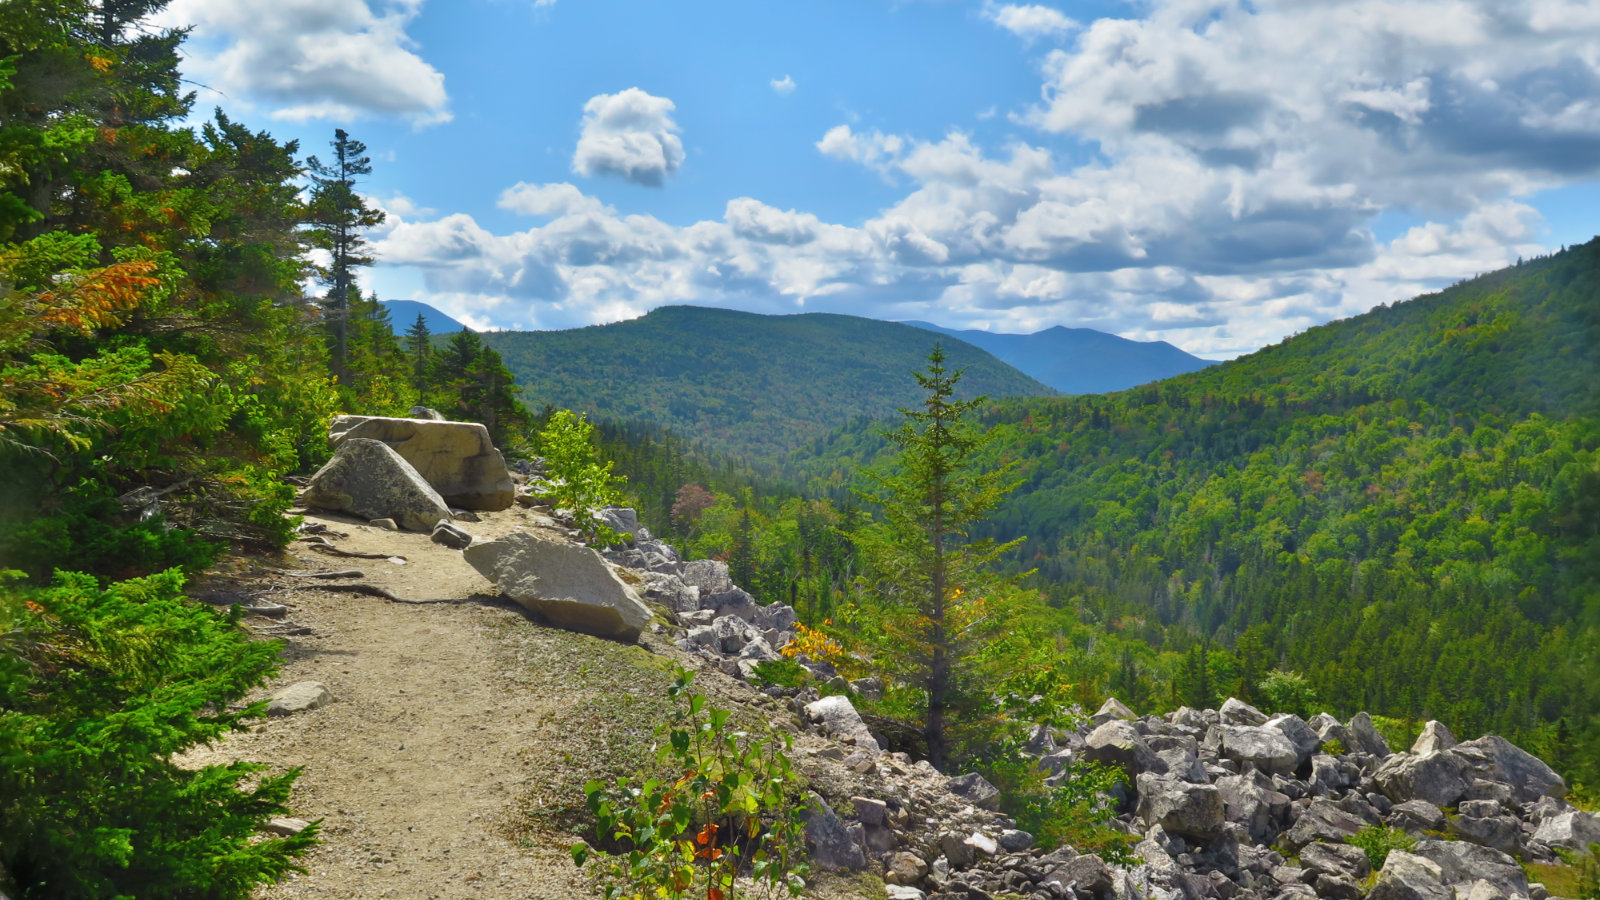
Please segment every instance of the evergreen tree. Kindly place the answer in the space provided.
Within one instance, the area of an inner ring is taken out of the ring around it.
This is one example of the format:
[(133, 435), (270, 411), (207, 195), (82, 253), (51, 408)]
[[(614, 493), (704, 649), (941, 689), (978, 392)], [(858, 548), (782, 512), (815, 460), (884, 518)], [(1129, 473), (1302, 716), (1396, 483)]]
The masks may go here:
[(728, 562), (730, 576), (735, 584), (747, 590), (754, 590), (757, 575), (753, 542), (753, 532), (749, 507), (742, 509), (738, 525), (734, 530), (732, 547)]
[(971, 659), (987, 635), (989, 592), (1001, 586), (989, 568), (999, 556), (1021, 544), (1020, 538), (1003, 545), (972, 537), (970, 531), (1016, 486), (1007, 480), (1008, 468), (980, 470), (977, 457), (989, 439), (967, 420), (986, 397), (957, 401), (955, 391), (963, 371), (947, 371), (943, 347), (936, 345), (929, 355), (927, 372), (913, 374), (926, 394), (921, 409), (901, 411), (906, 419), (898, 430), (883, 433), (897, 449), (893, 469), (866, 472), (875, 487), (861, 496), (883, 508), (883, 522), (865, 537), (875, 568), (874, 586), (891, 618), (899, 617), (880, 652), (890, 654), (927, 696), (924, 729), (931, 764), (943, 770), (950, 760), (949, 712), (972, 701), (965, 678)]
[(365, 144), (352, 138), (342, 129), (336, 129), (331, 146), (334, 152), (332, 162), (324, 164), (316, 155), (307, 160), (313, 183), (309, 206), (312, 244), (330, 253), (330, 262), (318, 272), (328, 291), (325, 301), (325, 312), (333, 338), (333, 370), (342, 380), (347, 377), (348, 323), (355, 268), (372, 264), (373, 258), (367, 254), (364, 231), (385, 221), (385, 213), (370, 207), (355, 189), (356, 178), (372, 171)]
[(431, 356), (431, 347), (430, 343), (431, 333), (423, 314), (419, 313), (415, 321), (406, 332), (406, 352), (412, 367), (413, 386), (419, 391), (426, 391), (428, 370)]

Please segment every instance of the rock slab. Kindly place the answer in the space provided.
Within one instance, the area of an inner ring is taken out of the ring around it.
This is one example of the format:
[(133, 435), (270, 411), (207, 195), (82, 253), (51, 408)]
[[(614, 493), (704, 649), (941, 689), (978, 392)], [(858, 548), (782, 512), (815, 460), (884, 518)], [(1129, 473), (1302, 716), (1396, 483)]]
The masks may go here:
[(547, 541), (530, 534), (518, 532), (494, 541), (474, 542), (463, 551), (463, 558), (483, 575), (496, 584), (504, 595), (564, 629), (627, 641), (635, 641), (652, 616), (646, 606), (593, 549), (584, 546)]
[(502, 454), (493, 445), (487, 430), (482, 424), (414, 418), (399, 418), (341, 415), (334, 418), (329, 431), (330, 445), (337, 450), (345, 441), (356, 439), (378, 440), (392, 448), (418, 471), (450, 505), (475, 510), (502, 510), (511, 506), (516, 494)]
[(332, 458), (312, 476), (300, 499), (306, 506), (345, 512), (370, 520), (389, 518), (406, 530), (430, 533), (439, 521), (450, 519), (448, 506), (441, 496), (415, 468), (386, 444), (378, 440), (352, 439), (341, 443)]

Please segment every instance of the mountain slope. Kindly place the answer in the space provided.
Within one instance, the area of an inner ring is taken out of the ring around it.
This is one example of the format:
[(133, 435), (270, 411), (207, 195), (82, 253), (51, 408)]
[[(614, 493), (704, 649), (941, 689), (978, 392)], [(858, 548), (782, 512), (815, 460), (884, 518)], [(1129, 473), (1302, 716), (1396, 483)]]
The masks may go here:
[[(924, 367), (924, 357), (938, 339), (912, 326), (847, 316), (823, 314), (769, 316), (707, 308), (680, 306), (660, 308), (637, 320), (565, 331), (487, 333), (483, 340), (500, 353), (522, 387), (524, 402), (535, 408), (550, 404), (587, 412), (599, 420), (656, 422), (711, 450), (772, 460), (858, 417), (882, 418), (918, 399), (911, 371)], [(952, 366), (968, 368), (965, 384), (971, 395), (1045, 396), (1053, 391), (971, 345), (943, 338)]]
[(423, 316), (424, 320), (432, 334), (451, 334), (468, 329), (464, 324), (426, 303), (409, 300), (387, 300), (380, 301), (389, 314), (391, 325), (396, 334), (403, 335), (412, 325), (419, 314)]
[[(1600, 433), (1595, 416), (1600, 389), (1600, 239), (1560, 254), (1481, 277), (1440, 292), (1314, 329), (1246, 357), (1162, 382), (1107, 396), (1001, 401), (985, 414), (984, 427), (996, 436), (992, 462), (1015, 461), (1023, 486), (991, 523), (994, 537), (1030, 536), (1018, 563), (1037, 569), (1047, 598), (1114, 634), (1149, 645), (1122, 665), (1102, 660), (1097, 678), (1111, 678), (1119, 696), (1165, 684), (1168, 701), (1202, 705), (1207, 691), (1251, 695), (1273, 667), (1302, 672), (1326, 706), (1421, 720), (1436, 718), (1461, 731), (1518, 733), (1583, 771), (1591, 785), (1600, 779), (1600, 552)], [(834, 434), (819, 459), (793, 462), (817, 487), (836, 491), (850, 480), (856, 462), (882, 452), (882, 440), (866, 426)], [(1209, 660), (1191, 657), (1210, 641)]]
[(1138, 342), (1090, 329), (1058, 326), (1031, 334), (1005, 334), (974, 330), (955, 330), (917, 320), (904, 323), (951, 336), (986, 350), (1004, 362), (1066, 394), (1107, 393), (1202, 369), (1214, 363), (1194, 356), (1166, 342)]

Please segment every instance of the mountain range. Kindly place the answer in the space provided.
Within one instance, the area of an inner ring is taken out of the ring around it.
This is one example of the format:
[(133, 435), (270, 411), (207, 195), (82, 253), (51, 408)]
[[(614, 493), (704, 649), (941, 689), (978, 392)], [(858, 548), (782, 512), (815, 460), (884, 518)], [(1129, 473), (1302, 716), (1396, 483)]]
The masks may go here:
[(980, 348), (1030, 376), (1065, 394), (1103, 393), (1121, 390), (1207, 367), (1214, 363), (1194, 356), (1166, 342), (1139, 342), (1091, 329), (1057, 326), (1030, 334), (1013, 334), (951, 329), (921, 321), (909, 321), (904, 323), (953, 337)]

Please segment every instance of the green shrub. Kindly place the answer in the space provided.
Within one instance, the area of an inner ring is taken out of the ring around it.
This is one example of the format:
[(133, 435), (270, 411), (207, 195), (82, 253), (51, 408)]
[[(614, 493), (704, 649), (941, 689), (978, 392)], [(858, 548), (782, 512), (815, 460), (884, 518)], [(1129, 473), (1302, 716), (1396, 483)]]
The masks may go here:
[(790, 658), (780, 658), (780, 659), (756, 663), (753, 668), (756, 678), (763, 684), (789, 688), (799, 688), (809, 681), (811, 675), (801, 664)]
[(576, 526), (589, 542), (606, 545), (620, 543), (624, 538), (598, 520), (597, 513), (607, 505), (621, 502), (622, 497), (616, 486), (625, 480), (612, 474), (613, 461), (600, 462), (592, 438), (593, 426), (581, 415), (565, 409), (554, 411), (538, 439), (545, 460), (550, 493), (557, 507), (570, 510)]
[(42, 584), (56, 569), (69, 569), (111, 578), (143, 575), (176, 567), (192, 575), (215, 563), (224, 545), (204, 538), (189, 529), (171, 527), (159, 514), (143, 521), (130, 521), (105, 484), (86, 479), (55, 498), (49, 513), (32, 519), (33, 511), (16, 509), (0, 525), (0, 559), (8, 566), (22, 569), (33, 580)]
[[(759, 739), (730, 727), (731, 712), (706, 706), (706, 697), (688, 690), (694, 674), (677, 666), (669, 695), (679, 704), (670, 721), (661, 726), (660, 762), (670, 770), (664, 778), (649, 778), (640, 783), (622, 777), (610, 791), (597, 780), (585, 785), (588, 804), (597, 821), (597, 842), (617, 847), (616, 853), (604, 853), (598, 874), (606, 898), (680, 898), (688, 896), (733, 900), (735, 878), (748, 874), (766, 895), (783, 892), (796, 897), (804, 890), (803, 823), (799, 781), (786, 754), (791, 745), (790, 738), (773, 733)], [(571, 848), (576, 865), (585, 865), (593, 851), (586, 843)]]
[(53, 588), (24, 590), (0, 588), (8, 629), (0, 638), (0, 892), (19, 898), (246, 898), (254, 887), (298, 868), (293, 861), (316, 841), (316, 825), (290, 838), (262, 838), (256, 832), (269, 816), (281, 814), (297, 771), (266, 776), (262, 766), (241, 762), (187, 770), (171, 762), (174, 754), (221, 738), (263, 710), (260, 704), (232, 712), (226, 709), (275, 671), (278, 644), (248, 641), (231, 616), (188, 603), (181, 594), (184, 579), (177, 571), (100, 587), (91, 575), (59, 574)]
[(1408, 850), (1415, 846), (1416, 838), (1399, 828), (1379, 826), (1368, 826), (1346, 839), (1346, 843), (1361, 848), (1366, 854), (1373, 870), (1380, 870), (1389, 852), (1394, 849)]

